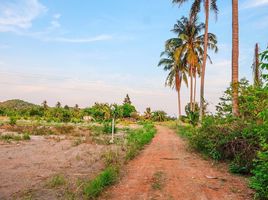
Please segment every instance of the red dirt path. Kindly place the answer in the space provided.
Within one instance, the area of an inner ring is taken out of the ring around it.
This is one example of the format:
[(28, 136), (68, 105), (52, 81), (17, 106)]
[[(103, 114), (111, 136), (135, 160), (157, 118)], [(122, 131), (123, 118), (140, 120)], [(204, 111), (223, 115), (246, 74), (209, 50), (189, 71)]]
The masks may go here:
[[(129, 200), (245, 200), (252, 199), (252, 191), (248, 189), (246, 179), (242, 177), (232, 175), (228, 173), (225, 165), (214, 165), (209, 161), (204, 160), (198, 155), (188, 151), (186, 142), (181, 139), (171, 130), (165, 127), (158, 126), (158, 133), (153, 140), (140, 155), (126, 166), (126, 173), (120, 182), (112, 188), (107, 191), (100, 199)], [(155, 178), (157, 174), (162, 174), (160, 179)]]

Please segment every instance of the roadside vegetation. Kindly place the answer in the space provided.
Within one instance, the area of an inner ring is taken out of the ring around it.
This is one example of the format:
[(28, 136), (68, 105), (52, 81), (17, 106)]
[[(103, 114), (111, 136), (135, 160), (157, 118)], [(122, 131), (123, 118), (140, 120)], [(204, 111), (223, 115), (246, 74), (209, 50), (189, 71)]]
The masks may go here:
[(268, 88), (267, 69), (268, 54), (266, 49), (260, 56), (262, 61), (260, 66), (264, 69), (259, 68), (259, 80), (254, 80), (252, 85), (245, 79), (241, 79), (238, 89), (239, 93), (238, 99), (239, 101), (239, 117), (234, 116), (232, 112), (232, 86), (228, 87), (221, 98), (219, 103), (216, 107), (216, 114), (206, 114), (203, 119), (200, 125), (196, 126), (198, 122), (192, 123), (190, 114), (188, 111), (188, 106), (185, 107), (187, 116), (181, 118), (180, 122), (167, 124), (172, 128), (176, 128), (178, 133), (183, 137), (188, 139), (191, 147), (206, 156), (218, 161), (225, 161), (229, 163), (229, 172), (250, 176), (250, 187), (256, 191), (255, 199), (268, 199), (268, 143)]
[(130, 130), (127, 133), (126, 138), (126, 142), (125, 146), (123, 143), (123, 148), (126, 149), (126, 153), (122, 156), (119, 155), (119, 152), (114, 151), (110, 151), (106, 153), (103, 157), (106, 168), (96, 177), (94, 179), (87, 182), (86, 183), (83, 190), (85, 196), (90, 199), (94, 199), (98, 197), (102, 192), (104, 190), (111, 185), (115, 184), (119, 178), (120, 174), (120, 170), (124, 162), (132, 159), (143, 149), (146, 144), (150, 143), (154, 136), (156, 132), (153, 123), (143, 123), (143, 127), (138, 129)]
[[(164, 47), (159, 64), (167, 73), (165, 85), (175, 89), (178, 95), (178, 111), (179, 121), (177, 125), (170, 123), (166, 125), (176, 128), (181, 135), (189, 140), (189, 143), (192, 148), (213, 159), (219, 161), (225, 161), (229, 162), (229, 168), (230, 172), (248, 175), (251, 176), (250, 181), (250, 187), (256, 191), (255, 198), (263, 200), (268, 199), (268, 76), (267, 72), (268, 68), (268, 48), (260, 54), (258, 42), (255, 46), (252, 68), (253, 79), (251, 84), (246, 78), (239, 81), (239, 12), (238, 0), (232, 0), (232, 64), (232, 78), (230, 86), (225, 92), (216, 108), (216, 113), (212, 114), (207, 112), (208, 103), (206, 103), (204, 89), (206, 67), (207, 61), (212, 62), (208, 54), (208, 50), (213, 50), (209, 52), (218, 52), (217, 43), (217, 36), (209, 32), (209, 27), (210, 11), (217, 15), (219, 11), (216, 0), (193, 1), (181, 0), (172, 0), (173, 3), (180, 6), (187, 3), (192, 3), (190, 7), (189, 17), (182, 16), (173, 27), (172, 31), (176, 36), (167, 40)], [(185, 108), (185, 117), (181, 113), (181, 88), (183, 84), (189, 88), (190, 94), (189, 99), (190, 101)], [(196, 81), (200, 77), (200, 93), (199, 104), (196, 100)], [(204, 23), (198, 21), (200, 13), (204, 15)]]

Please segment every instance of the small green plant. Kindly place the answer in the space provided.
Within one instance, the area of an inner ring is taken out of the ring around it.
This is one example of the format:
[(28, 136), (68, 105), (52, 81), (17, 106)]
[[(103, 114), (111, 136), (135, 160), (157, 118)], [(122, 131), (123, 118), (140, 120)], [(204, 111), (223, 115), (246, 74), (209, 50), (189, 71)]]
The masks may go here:
[(73, 142), (72, 146), (79, 146), (83, 141), (80, 137), (78, 138), (76, 138)]
[(165, 179), (164, 175), (165, 175), (163, 172), (159, 171), (155, 173), (154, 174), (153, 176), (152, 189), (157, 190), (161, 190), (164, 186)]
[(107, 187), (113, 184), (117, 181), (119, 174), (119, 169), (116, 167), (108, 167), (94, 179), (85, 184), (84, 189), (84, 193), (86, 197), (90, 199), (94, 199), (98, 197), (103, 190)]
[(115, 166), (119, 166), (120, 162), (119, 152), (117, 151), (113, 151), (111, 150), (107, 152), (102, 155), (104, 162), (106, 167)]
[(13, 126), (14, 124), (15, 126), (17, 122), (17, 118), (15, 116), (11, 116), (9, 120), (9, 124)]
[(49, 182), (48, 185), (52, 188), (58, 187), (64, 185), (66, 182), (65, 177), (62, 175), (56, 175), (52, 177)]
[(31, 139), (29, 133), (25, 133), (22, 135), (22, 139), (25, 140), (30, 140)]

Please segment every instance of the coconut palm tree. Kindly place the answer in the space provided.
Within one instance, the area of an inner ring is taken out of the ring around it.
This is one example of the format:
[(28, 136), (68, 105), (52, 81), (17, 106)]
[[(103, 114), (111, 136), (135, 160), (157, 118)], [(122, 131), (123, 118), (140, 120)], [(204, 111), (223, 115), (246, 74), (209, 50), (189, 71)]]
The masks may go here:
[[(196, 14), (200, 12), (201, 9), (200, 8), (202, 3), (204, 4), (205, 12), (205, 25), (204, 44), (204, 53), (202, 65), (201, 74), (200, 94), (200, 121), (202, 121), (203, 114), (204, 112), (202, 108), (204, 107), (204, 90), (205, 76), (205, 72), (207, 60), (207, 53), (209, 37), (208, 28), (209, 30), (209, 18), (210, 10), (214, 12), (216, 14), (216, 18), (218, 13), (217, 0), (193, 0), (193, 2), (191, 10), (191, 17), (195, 16)], [(180, 6), (188, 0), (172, 0), (173, 3), (178, 3)]]
[(235, 116), (239, 116), (238, 97), (238, 91), (239, 71), (239, 22), (238, 17), (239, 19), (238, 12), (238, 0), (232, 0), (232, 87), (233, 85), (232, 94), (233, 99), (232, 97), (233, 102), (232, 103), (232, 107), (233, 115)]
[[(186, 60), (188, 67), (188, 73), (190, 77), (190, 95), (191, 111), (194, 111), (194, 106), (193, 101), (194, 97), (193, 90), (193, 80), (198, 72), (202, 71), (200, 69), (203, 63), (203, 58), (205, 54), (205, 46), (204, 39), (205, 35), (201, 34), (205, 27), (205, 23), (198, 23), (198, 18), (195, 16), (191, 16), (190, 18), (182, 17), (175, 25), (173, 31), (174, 33), (178, 34), (178, 37), (181, 41), (181, 45), (177, 48), (175, 52), (175, 56), (182, 56), (175, 60)], [(218, 48), (217, 47), (217, 39), (215, 35), (211, 33), (208, 33), (208, 39), (207, 46), (208, 48), (217, 52)], [(209, 56), (206, 53), (206, 57), (211, 61)]]
[[(168, 44), (167, 46), (166, 44), (166, 49), (165, 51), (161, 53), (161, 57), (165, 56), (165, 57), (161, 59), (158, 65), (159, 66), (163, 66), (164, 70), (169, 72), (165, 82), (165, 85), (176, 89), (178, 96), (178, 117), (182, 116), (181, 115), (181, 102), (180, 93), (182, 81), (183, 79), (187, 86), (188, 85), (187, 78), (187, 69), (184, 67), (187, 66), (182, 64), (184, 63), (178, 62), (175, 59), (174, 53), (175, 47), (170, 44)], [(174, 44), (175, 40), (173, 42), (172, 40), (174, 46)], [(166, 43), (170, 42), (172, 41), (166, 41), (168, 42)]]

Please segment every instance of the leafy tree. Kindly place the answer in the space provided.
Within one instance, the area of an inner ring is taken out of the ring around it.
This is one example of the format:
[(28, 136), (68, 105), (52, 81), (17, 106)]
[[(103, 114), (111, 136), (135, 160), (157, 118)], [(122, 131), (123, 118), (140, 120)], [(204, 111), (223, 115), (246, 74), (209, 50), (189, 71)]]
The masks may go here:
[(167, 118), (167, 113), (163, 111), (159, 110), (160, 111), (154, 111), (152, 114), (152, 119), (155, 121), (161, 122), (166, 121), (168, 117)]
[(152, 112), (150, 107), (147, 107), (144, 113), (144, 118), (147, 119), (151, 119), (152, 117)]
[(66, 105), (65, 104), (64, 109), (69, 110), (70, 109), (68, 105)]
[(123, 104), (132, 104), (132, 103), (128, 94), (127, 94), (123, 102)]
[(57, 102), (55, 107), (57, 108), (61, 108), (61, 103), (59, 102)]
[(268, 86), (268, 72), (267, 74), (268, 68), (268, 46), (267, 49), (263, 52), (260, 54), (260, 59), (261, 61), (260, 66), (262, 69), (263, 71), (264, 69), (262, 76), (262, 77)]
[(122, 107), (123, 117), (126, 118), (131, 117), (131, 113), (136, 112), (136, 110), (135, 106), (132, 105), (128, 103), (126, 103), (122, 105)]
[(46, 110), (48, 109), (48, 105), (46, 100), (45, 99), (42, 103), (42, 105), (45, 111)]

